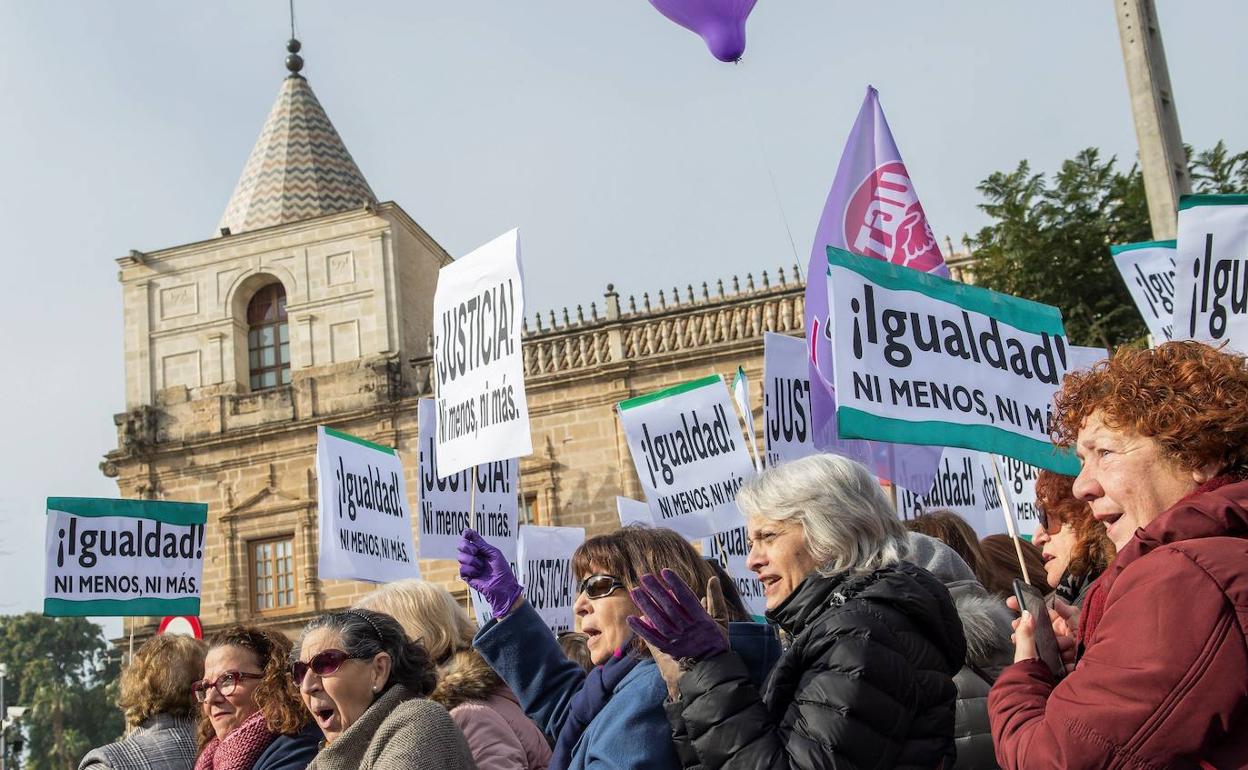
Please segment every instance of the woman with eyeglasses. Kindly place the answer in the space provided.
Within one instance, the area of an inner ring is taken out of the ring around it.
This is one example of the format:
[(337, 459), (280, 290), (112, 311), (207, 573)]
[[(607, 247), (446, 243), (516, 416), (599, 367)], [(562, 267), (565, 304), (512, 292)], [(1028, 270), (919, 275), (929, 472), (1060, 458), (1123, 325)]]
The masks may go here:
[(1102, 523), (1095, 518), (1087, 502), (1075, 497), (1073, 491), (1074, 477), (1043, 470), (1038, 475), (1035, 486), (1038, 517), (1038, 526), (1031, 542), (1041, 549), (1047, 584), (1055, 590), (1057, 598), (1069, 605), (1081, 606), (1088, 589), (1114, 558), (1116, 550)]
[(515, 695), (472, 647), (475, 628), (467, 613), (444, 587), (424, 580), (408, 579), (383, 585), (361, 599), (355, 606), (386, 613), (398, 621), (409, 638), (419, 640), (437, 665), (438, 685), (429, 698), (447, 709), (452, 719), (463, 733), (479, 770), (546, 770), (551, 756), (551, 747), (543, 734), (522, 710)]
[(527, 714), (556, 742), (550, 770), (625, 770), (675, 770), (683, 766), (676, 753), (664, 711), (666, 685), (646, 646), (633, 638), (625, 619), (640, 613), (627, 592), (637, 586), (641, 574), (667, 568), (692, 585), (703, 588), (713, 573), (689, 543), (671, 530), (630, 527), (588, 539), (573, 553), (572, 566), (579, 583), (574, 607), (595, 668), (588, 674), (564, 655), (556, 639), (527, 600), (504, 555), (473, 531), (466, 531), (459, 545), (460, 576), (489, 602), (494, 618), (475, 635), (474, 646), (515, 692)]
[(203, 716), (198, 729), (199, 753), (194, 770), (303, 770), (315, 755), (322, 733), (310, 721), (288, 677), (286, 666), (292, 645), (289, 639), (277, 632), (250, 626), (233, 626), (219, 632), (210, 638), (204, 664), (204, 678), (191, 686)]
[(327, 613), (309, 622), (302, 632), (297, 655), (290, 666), (290, 677), (298, 686), (303, 703), (324, 735), (324, 744), (309, 768), (313, 770), (473, 770), (475, 766), (464, 737), (444, 708), (426, 698), (436, 684), (435, 668), (421, 643), (408, 639), (399, 623), (388, 615), (366, 609), (353, 609)]

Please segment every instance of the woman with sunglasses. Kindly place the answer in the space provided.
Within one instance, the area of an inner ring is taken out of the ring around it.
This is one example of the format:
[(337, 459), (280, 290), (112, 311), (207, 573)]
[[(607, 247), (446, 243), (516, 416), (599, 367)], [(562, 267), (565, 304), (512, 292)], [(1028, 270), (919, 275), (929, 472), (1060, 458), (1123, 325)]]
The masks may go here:
[(572, 566), (579, 583), (574, 608), (595, 667), (589, 674), (565, 656), (553, 634), (529, 604), (504, 555), (471, 530), (466, 531), (459, 545), (460, 576), (489, 602), (494, 618), (475, 635), (474, 646), (517, 695), (526, 713), (556, 742), (550, 770), (625, 770), (676, 770), (681, 767), (663, 709), (667, 690), (656, 663), (640, 640), (634, 640), (625, 619), (640, 614), (626, 590), (637, 586), (641, 574), (667, 568), (693, 586), (704, 587), (712, 573), (690, 544), (671, 530), (626, 527), (616, 532), (589, 538), (573, 553)]
[(1047, 585), (1055, 590), (1057, 598), (1069, 605), (1081, 606), (1088, 589), (1114, 558), (1116, 549), (1106, 533), (1105, 526), (1094, 517), (1088, 503), (1075, 497), (1073, 491), (1074, 477), (1043, 470), (1038, 475), (1035, 486), (1038, 517), (1038, 526), (1031, 542), (1041, 549)]
[(290, 677), (298, 684), (303, 703), (324, 735), (324, 744), (309, 770), (475, 770), (465, 739), (443, 707), (427, 699), (436, 682), (434, 666), (421, 643), (408, 639), (398, 622), (388, 615), (366, 609), (352, 609), (327, 613), (311, 621), (302, 631), (298, 655), (290, 666)]
[(286, 665), (292, 645), (289, 639), (277, 632), (250, 626), (233, 626), (219, 632), (210, 638), (204, 664), (204, 678), (191, 686), (203, 716), (198, 729), (199, 753), (194, 770), (303, 770), (315, 756), (322, 734), (310, 721), (287, 676)]

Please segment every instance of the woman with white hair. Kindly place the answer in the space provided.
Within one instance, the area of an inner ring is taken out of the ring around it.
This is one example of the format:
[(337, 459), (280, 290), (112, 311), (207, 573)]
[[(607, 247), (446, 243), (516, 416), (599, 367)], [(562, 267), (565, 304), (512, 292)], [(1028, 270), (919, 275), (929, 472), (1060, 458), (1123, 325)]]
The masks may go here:
[(632, 597), (645, 616), (627, 619), (635, 632), (677, 664), (662, 666), (672, 699), (667, 713), (686, 766), (766, 768), (883, 767), (937, 768), (954, 757), (955, 676), (964, 662), (966, 646), (960, 621), (947, 588), (928, 572), (904, 560), (908, 552), (907, 535), (875, 478), (862, 465), (836, 455), (815, 455), (773, 468), (739, 489), (737, 501), (747, 521), (751, 549), (747, 564), (764, 585), (768, 618), (790, 636), (790, 645), (773, 669), (760, 694), (737, 655), (730, 650), (720, 625), (707, 613), (689, 587), (673, 574), (645, 575)]

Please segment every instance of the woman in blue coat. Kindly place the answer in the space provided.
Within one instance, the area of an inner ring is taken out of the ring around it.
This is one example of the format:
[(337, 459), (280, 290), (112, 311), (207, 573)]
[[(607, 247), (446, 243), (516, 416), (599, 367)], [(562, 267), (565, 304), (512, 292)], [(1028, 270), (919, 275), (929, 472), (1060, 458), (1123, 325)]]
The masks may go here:
[(641, 614), (628, 595), (643, 574), (666, 568), (676, 572), (691, 585), (705, 587), (713, 574), (689, 543), (671, 530), (629, 527), (586, 540), (573, 555), (573, 568), (579, 583), (575, 609), (595, 667), (589, 674), (564, 656), (554, 636), (527, 601), (503, 554), (469, 529), (459, 545), (461, 577), (488, 600), (495, 617), (477, 633), (473, 645), (516, 694), (524, 710), (556, 744), (549, 770), (677, 770), (681, 767), (664, 710), (667, 687), (646, 646), (633, 638), (625, 618)]

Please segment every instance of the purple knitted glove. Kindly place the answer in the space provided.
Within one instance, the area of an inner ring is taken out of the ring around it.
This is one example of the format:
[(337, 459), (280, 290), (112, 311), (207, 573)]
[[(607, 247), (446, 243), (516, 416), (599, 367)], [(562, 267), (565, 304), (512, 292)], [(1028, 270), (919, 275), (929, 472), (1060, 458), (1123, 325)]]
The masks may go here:
[(655, 648), (680, 661), (699, 661), (727, 651), (730, 647), (724, 630), (710, 615), (690, 588), (671, 570), (663, 569), (661, 580), (650, 574), (641, 577), (641, 586), (629, 593), (635, 604), (644, 613), (644, 617), (630, 616), (626, 620), (632, 630)]
[(491, 545), (472, 529), (465, 529), (458, 546), (460, 573), (461, 578), (472, 588), (484, 596), (490, 605), (494, 618), (500, 618), (508, 614), (518, 599), (523, 596), (523, 587), (519, 585), (506, 558), (499, 549)]

